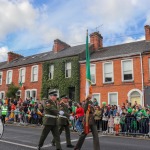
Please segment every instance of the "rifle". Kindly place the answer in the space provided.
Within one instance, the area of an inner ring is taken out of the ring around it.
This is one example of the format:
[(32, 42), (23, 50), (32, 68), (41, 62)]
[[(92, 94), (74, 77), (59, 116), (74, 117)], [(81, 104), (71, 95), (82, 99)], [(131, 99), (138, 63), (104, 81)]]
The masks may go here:
[(84, 130), (85, 134), (88, 134), (90, 132), (89, 125), (89, 117), (90, 109), (90, 105), (88, 105), (88, 108), (86, 112), (85, 117)]

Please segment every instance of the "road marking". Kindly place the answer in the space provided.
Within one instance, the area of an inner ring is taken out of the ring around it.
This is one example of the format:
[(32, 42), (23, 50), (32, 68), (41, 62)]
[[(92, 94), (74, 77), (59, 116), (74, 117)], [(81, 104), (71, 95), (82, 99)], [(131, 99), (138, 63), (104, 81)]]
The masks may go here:
[[(53, 145), (50, 144), (46, 144), (48, 145), (44, 145), (43, 148), (51, 147)], [(71, 142), (75, 142), (79, 140), (80, 139), (75, 139), (71, 140)], [(92, 139), (94, 137), (86, 137), (85, 139), (87, 140), (88, 139)], [(61, 141), (61, 145), (66, 144), (66, 141), (63, 141), (62, 143)], [(106, 135), (101, 135), (98, 137), (102, 137)]]
[(0, 142), (6, 143), (10, 144), (24, 147), (33, 149), (37, 149), (37, 147), (26, 145), (13, 142), (2, 140), (0, 140)]

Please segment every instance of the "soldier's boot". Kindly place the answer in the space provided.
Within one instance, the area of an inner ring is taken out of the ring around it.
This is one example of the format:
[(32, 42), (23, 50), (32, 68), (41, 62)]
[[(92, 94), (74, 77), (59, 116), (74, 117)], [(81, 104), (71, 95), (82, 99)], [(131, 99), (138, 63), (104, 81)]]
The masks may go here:
[(71, 144), (66, 146), (69, 148), (74, 148), (75, 146)]
[(39, 146), (37, 146), (37, 150), (41, 150), (41, 147)]

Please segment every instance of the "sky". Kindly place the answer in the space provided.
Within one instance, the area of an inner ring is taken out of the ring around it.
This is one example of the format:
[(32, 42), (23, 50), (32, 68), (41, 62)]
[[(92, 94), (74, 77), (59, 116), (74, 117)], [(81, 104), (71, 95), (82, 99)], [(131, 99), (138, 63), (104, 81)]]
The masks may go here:
[(103, 45), (106, 46), (114, 45), (141, 40), (145, 39), (144, 25), (150, 25), (150, 0), (0, 0), (0, 62), (7, 60), (7, 52), (12, 51), (21, 55), (26, 56), (32, 55), (43, 52), (52, 50), (53, 42), (57, 38), (67, 43), (72, 46), (83, 44), (85, 43), (86, 35), (86, 31), (88, 28), (89, 36), (92, 32), (99, 31), (103, 37)]

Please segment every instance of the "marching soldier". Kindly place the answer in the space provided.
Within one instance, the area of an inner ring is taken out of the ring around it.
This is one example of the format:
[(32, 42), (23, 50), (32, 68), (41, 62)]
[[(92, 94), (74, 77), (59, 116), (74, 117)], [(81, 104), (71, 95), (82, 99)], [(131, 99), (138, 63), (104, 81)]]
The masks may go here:
[[(97, 129), (94, 119), (94, 107), (92, 106), (93, 104), (91, 100), (92, 96), (90, 95), (89, 95), (86, 100), (84, 107), (85, 114), (86, 114), (84, 118), (84, 121), (83, 121), (85, 125), (84, 128), (85, 128), (83, 133), (81, 134), (79, 139), (74, 149), (75, 150), (80, 150), (86, 137), (89, 132), (89, 131), (86, 130), (92, 129), (91, 130), (93, 137), (93, 143), (94, 141), (93, 146), (94, 150), (100, 150), (100, 147), (98, 133)], [(87, 125), (88, 123), (88, 127)]]
[(43, 119), (43, 123), (44, 127), (41, 135), (37, 149), (38, 150), (40, 150), (43, 145), (44, 142), (46, 138), (50, 131), (52, 132), (53, 136), (54, 140), (55, 138), (56, 146), (56, 150), (62, 150), (61, 148), (60, 141), (60, 137), (58, 129), (57, 120), (57, 116), (59, 113), (59, 109), (58, 111), (56, 100), (57, 100), (57, 96), (56, 92), (51, 92), (50, 94), (49, 92), (50, 98), (50, 99), (46, 101), (45, 110), (45, 114)]
[[(60, 113), (61, 111), (64, 112), (60, 115), (59, 116), (58, 120), (59, 130), (60, 135), (65, 128), (66, 139), (67, 145), (68, 148), (72, 148), (74, 147), (71, 143), (70, 132), (69, 123), (69, 119), (70, 119), (72, 118), (73, 120), (72, 116), (70, 116), (69, 106), (68, 101), (68, 97), (64, 95), (65, 96), (61, 96), (61, 100), (59, 105)], [(52, 145), (55, 146), (55, 141), (53, 138), (52, 143)]]

